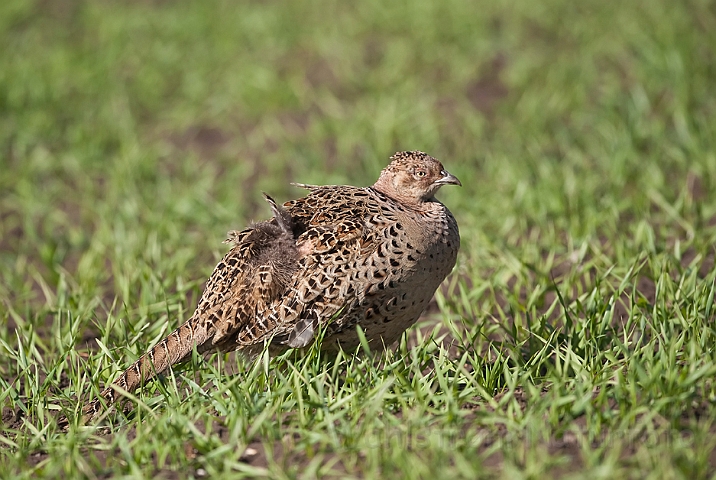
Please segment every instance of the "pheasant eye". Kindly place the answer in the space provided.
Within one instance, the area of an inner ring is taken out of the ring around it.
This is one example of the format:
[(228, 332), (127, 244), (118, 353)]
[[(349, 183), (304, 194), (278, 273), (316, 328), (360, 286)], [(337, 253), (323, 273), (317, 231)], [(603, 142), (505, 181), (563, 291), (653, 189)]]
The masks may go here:
[(424, 177), (426, 176), (426, 172), (424, 171), (417, 171), (416, 174), (418, 177)]

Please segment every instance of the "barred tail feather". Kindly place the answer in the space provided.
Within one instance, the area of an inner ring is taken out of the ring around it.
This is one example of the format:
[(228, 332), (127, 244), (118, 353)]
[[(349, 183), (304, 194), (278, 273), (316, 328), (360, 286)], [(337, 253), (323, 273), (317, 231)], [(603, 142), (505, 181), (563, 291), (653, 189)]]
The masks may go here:
[(195, 319), (192, 317), (137, 360), (113, 382), (101, 392), (100, 396), (89, 404), (83, 410), (83, 418), (85, 422), (91, 421), (103, 411), (103, 404), (106, 404), (106, 408), (111, 408), (121, 397), (115, 386), (124, 391), (131, 393), (138, 389), (141, 385), (167, 370), (172, 366), (187, 360), (190, 357), (195, 345), (200, 354), (205, 351), (204, 345), (209, 337), (209, 332), (205, 329), (195, 330)]

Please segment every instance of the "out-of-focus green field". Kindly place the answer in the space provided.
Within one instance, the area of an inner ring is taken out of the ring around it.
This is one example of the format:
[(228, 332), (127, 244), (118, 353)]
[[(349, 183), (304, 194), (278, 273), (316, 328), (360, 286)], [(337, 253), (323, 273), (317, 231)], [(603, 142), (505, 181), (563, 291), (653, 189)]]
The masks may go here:
[[(549, 0), (364, 2), (313, 1), (3, 0), (0, 5), (0, 471), (3, 478), (211, 477), (330, 478), (713, 478), (716, 467), (716, 320), (714, 259), (716, 232), (716, 6), (710, 1), (643, 0), (619, 2)], [(60, 413), (75, 419), (81, 404), (192, 312), (206, 277), (225, 250), (224, 233), (270, 215), (261, 190), (283, 201), (303, 194), (289, 182), (369, 185), (395, 150), (420, 149), (438, 157), (465, 185), (439, 194), (459, 221), (463, 243), (457, 267), (419, 328), (412, 329), (394, 353), (321, 359), (316, 352), (250, 363), (232, 357), (198, 360), (147, 386), (130, 414), (112, 413), (104, 421), (110, 432), (74, 424), (67, 434), (56, 428)]]

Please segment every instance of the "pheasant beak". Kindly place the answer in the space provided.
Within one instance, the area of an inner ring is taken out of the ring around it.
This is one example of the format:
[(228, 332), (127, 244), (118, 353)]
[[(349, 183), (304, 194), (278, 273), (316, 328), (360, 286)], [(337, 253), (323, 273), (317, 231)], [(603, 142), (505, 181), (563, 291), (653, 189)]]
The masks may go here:
[(433, 183), (440, 186), (445, 185), (453, 185), (462, 186), (462, 185), (459, 179), (445, 170), (441, 171), (441, 177)]

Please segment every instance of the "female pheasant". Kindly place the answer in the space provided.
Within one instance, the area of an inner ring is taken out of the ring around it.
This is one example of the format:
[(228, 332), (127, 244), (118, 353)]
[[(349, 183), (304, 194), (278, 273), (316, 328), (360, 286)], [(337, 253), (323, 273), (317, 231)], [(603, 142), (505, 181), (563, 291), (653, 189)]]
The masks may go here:
[(322, 350), (352, 349), (360, 343), (356, 330), (359, 326), (373, 346), (388, 346), (419, 318), (439, 285), (454, 267), (460, 240), (457, 223), (448, 209), (434, 197), (443, 185), (462, 185), (457, 178), (445, 170), (438, 160), (421, 151), (397, 152), (372, 187), (297, 185), (309, 190), (308, 196), (279, 205), (267, 196), (274, 218), (253, 225), (240, 232), (230, 231), (227, 241), (232, 247), (215, 268), (193, 315), (183, 324), (133, 364), (82, 411), (86, 420), (94, 418), (102, 409), (102, 404), (112, 405), (118, 399), (117, 391), (132, 392), (144, 382), (190, 357), (194, 347), (199, 352), (242, 350), (250, 355), (260, 352), (267, 341), (272, 349), (300, 348), (311, 344), (319, 328), (325, 328)]

